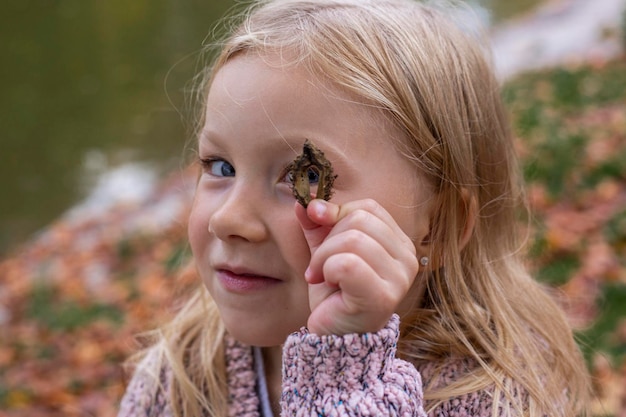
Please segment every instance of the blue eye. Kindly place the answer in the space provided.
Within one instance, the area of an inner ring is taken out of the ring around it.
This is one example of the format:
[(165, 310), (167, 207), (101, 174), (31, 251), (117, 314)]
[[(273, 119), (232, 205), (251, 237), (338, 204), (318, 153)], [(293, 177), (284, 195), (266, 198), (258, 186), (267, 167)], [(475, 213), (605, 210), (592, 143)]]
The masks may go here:
[(307, 173), (309, 184), (315, 184), (319, 183), (320, 175), (319, 171), (316, 168), (312, 167), (307, 170)]
[[(309, 184), (314, 185), (319, 183), (320, 175), (319, 171), (314, 167), (312, 167), (307, 170), (307, 176)], [(293, 170), (289, 170), (286, 174), (284, 178), (285, 181), (291, 184), (293, 184), (294, 181)]]
[(210, 174), (217, 177), (231, 177), (235, 176), (235, 168), (229, 163), (221, 159), (202, 159), (201, 163), (204, 169)]

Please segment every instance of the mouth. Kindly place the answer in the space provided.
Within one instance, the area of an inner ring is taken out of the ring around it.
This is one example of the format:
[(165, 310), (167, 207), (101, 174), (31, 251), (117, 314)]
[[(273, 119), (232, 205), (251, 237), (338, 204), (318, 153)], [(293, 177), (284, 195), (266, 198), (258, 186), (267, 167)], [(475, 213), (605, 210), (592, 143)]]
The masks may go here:
[(224, 289), (230, 292), (237, 293), (246, 293), (264, 290), (268, 289), (281, 282), (279, 279), (243, 270), (227, 268), (215, 268), (217, 278)]

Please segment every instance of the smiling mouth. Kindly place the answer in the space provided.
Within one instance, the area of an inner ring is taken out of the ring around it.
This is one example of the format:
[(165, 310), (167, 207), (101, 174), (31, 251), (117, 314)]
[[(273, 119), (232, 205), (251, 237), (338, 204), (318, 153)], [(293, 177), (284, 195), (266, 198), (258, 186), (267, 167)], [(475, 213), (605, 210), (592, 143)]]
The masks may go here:
[(272, 287), (281, 282), (280, 280), (265, 276), (247, 273), (238, 273), (225, 269), (217, 269), (216, 274), (218, 279), (221, 284), (227, 291), (237, 293), (246, 293), (264, 290)]

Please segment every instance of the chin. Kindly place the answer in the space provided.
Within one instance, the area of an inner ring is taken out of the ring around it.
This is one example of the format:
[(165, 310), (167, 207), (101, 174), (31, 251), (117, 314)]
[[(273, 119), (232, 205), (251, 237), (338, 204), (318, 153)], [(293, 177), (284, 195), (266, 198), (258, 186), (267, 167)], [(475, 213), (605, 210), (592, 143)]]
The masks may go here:
[[(249, 320), (244, 321), (236, 320), (229, 322), (225, 320), (225, 324), (228, 334), (238, 341), (247, 345), (262, 347), (269, 347), (282, 345), (290, 334), (299, 330), (304, 325), (283, 323), (277, 324), (263, 324), (255, 325)], [(241, 323), (247, 323), (244, 325)]]

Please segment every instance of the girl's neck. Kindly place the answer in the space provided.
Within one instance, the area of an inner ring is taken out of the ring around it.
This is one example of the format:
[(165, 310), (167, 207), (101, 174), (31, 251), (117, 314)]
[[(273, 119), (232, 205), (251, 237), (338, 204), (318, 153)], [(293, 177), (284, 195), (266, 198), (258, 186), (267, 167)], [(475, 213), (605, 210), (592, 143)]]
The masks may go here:
[(280, 416), (280, 400), (282, 388), (282, 346), (275, 346), (273, 347), (266, 347), (262, 348), (263, 360), (269, 398), (274, 416)]

